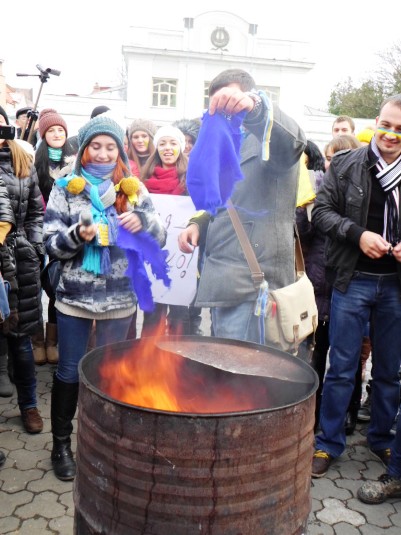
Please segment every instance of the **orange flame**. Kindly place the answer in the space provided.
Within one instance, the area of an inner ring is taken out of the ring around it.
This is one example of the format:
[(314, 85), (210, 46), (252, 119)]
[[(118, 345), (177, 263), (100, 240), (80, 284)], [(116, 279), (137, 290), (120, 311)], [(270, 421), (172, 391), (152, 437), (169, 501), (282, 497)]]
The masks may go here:
[(100, 367), (100, 389), (112, 398), (132, 405), (152, 409), (195, 414), (210, 414), (253, 410), (269, 407), (266, 383), (260, 378), (227, 372), (192, 360), (175, 353), (168, 352), (157, 347), (157, 338), (144, 338), (133, 342), (132, 348), (121, 355), (110, 349)]

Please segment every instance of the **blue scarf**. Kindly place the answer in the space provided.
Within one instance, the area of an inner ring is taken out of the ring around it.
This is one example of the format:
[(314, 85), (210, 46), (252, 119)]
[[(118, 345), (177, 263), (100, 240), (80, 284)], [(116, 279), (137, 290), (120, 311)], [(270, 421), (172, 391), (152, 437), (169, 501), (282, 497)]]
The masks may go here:
[(217, 209), (223, 207), (231, 195), (236, 182), (244, 178), (240, 166), (240, 149), (242, 137), (241, 126), (246, 110), (233, 116), (217, 113), (211, 115), (206, 111), (203, 117), (200, 132), (189, 159), (187, 174), (187, 188), (197, 210), (206, 210), (212, 214), (216, 213)]
[(155, 307), (152, 296), (151, 288), (151, 284), (146, 271), (144, 263), (150, 264), (152, 272), (157, 279), (162, 280), (165, 286), (169, 288), (171, 284), (171, 280), (168, 275), (169, 268), (167, 261), (168, 251), (161, 249), (158, 243), (149, 233), (142, 231), (133, 234), (120, 225), (118, 230), (117, 245), (125, 250), (128, 261), (128, 266), (126, 274), (130, 279), (132, 288), (137, 297), (140, 308), (145, 312), (153, 312)]

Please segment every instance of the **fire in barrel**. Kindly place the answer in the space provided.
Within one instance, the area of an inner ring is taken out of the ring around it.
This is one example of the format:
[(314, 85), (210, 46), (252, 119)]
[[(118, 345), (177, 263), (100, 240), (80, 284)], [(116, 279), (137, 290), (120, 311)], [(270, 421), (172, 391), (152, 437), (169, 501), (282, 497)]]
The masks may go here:
[(313, 450), (314, 396), (317, 386), (317, 376), (307, 364), (278, 350), (244, 342), (202, 337), (166, 337), (159, 339), (142, 339), (99, 348), (86, 355), (81, 361), (78, 424), (77, 471), (74, 490), (76, 534), (233, 535), (299, 535), (305, 532), (310, 508), (311, 461)]

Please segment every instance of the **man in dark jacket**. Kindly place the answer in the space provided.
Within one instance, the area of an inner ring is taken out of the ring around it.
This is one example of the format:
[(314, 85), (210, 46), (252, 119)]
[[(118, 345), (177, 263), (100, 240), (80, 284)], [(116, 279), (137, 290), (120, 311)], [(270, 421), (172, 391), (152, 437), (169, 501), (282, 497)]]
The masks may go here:
[(372, 405), (371, 419), (367, 438), (370, 451), (387, 466), (394, 438), (390, 431), (398, 409), (400, 388), (398, 375), (401, 357), (401, 231), (399, 212), (399, 202), (401, 179), (401, 93), (385, 100), (376, 121), (376, 133), (368, 146), (352, 151), (343, 151), (335, 155), (317, 197), (312, 215), (312, 222), (327, 235), (326, 265), (328, 278), (334, 284), (329, 332), (330, 344), (330, 366), (324, 383), (320, 424), (322, 432), (316, 438), (316, 449), (313, 460), (312, 476), (321, 477), (326, 474), (332, 460), (343, 453), (346, 442), (344, 423), (354, 383), (365, 325), (371, 321), (373, 366), (371, 395)]

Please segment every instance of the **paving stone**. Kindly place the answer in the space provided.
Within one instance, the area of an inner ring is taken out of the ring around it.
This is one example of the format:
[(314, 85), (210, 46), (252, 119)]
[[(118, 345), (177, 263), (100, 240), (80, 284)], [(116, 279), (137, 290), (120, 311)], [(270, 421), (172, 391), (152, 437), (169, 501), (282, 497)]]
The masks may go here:
[(58, 494), (50, 491), (46, 491), (35, 495), (34, 499), (28, 504), (18, 507), (15, 512), (16, 515), (23, 519), (33, 518), (37, 516), (39, 511), (41, 516), (47, 519), (51, 519), (65, 515), (66, 507), (59, 503), (58, 502)]
[(349, 524), (342, 522), (340, 522), (334, 526), (334, 531), (336, 535), (359, 535), (360, 533), (359, 529)]
[(8, 535), (43, 535), (50, 532), (47, 528), (48, 524), (45, 518), (37, 517), (39, 518), (32, 518), (28, 520), (22, 521), (20, 528), (16, 531), (12, 532)]
[(33, 493), (25, 490), (15, 494), (10, 494), (3, 492), (1, 493), (1, 497), (0, 518), (8, 517), (13, 514), (15, 509), (22, 504), (26, 504), (32, 501), (34, 497)]
[(341, 466), (339, 470), (341, 477), (347, 479), (361, 479), (361, 471), (367, 467), (364, 463), (356, 461), (352, 459), (350, 459), (341, 463)]
[(345, 522), (354, 526), (360, 526), (366, 522), (365, 518), (359, 513), (353, 510), (349, 509), (339, 500), (331, 498), (323, 499), (324, 508), (316, 514), (316, 517), (323, 522), (332, 525), (336, 524), (340, 522)]
[(58, 517), (50, 521), (48, 525), (49, 528), (59, 535), (70, 535), (73, 533), (73, 529), (74, 521), (73, 517), (67, 516)]
[(1, 469), (1, 477), (3, 481), (2, 491), (10, 493), (15, 493), (25, 489), (30, 481), (37, 480), (43, 477), (44, 473), (43, 471), (35, 469), (27, 470), (22, 470), (14, 468)]
[(313, 498), (316, 498), (321, 500), (325, 498), (336, 498), (340, 500), (344, 500), (348, 499), (352, 496), (349, 490), (338, 487), (335, 482), (330, 479), (326, 478), (322, 478), (318, 479), (313, 479), (313, 486), (311, 490), (311, 494)]
[(369, 504), (365, 504), (361, 502), (356, 498), (349, 501), (348, 504), (352, 509), (361, 513), (366, 519), (367, 523), (380, 527), (384, 528), (392, 526), (391, 515), (395, 513), (395, 510), (393, 506), (389, 501), (382, 504), (373, 505)]
[[(401, 511), (398, 511), (398, 512), (391, 516), (390, 518), (394, 526), (399, 526), (397, 527), (401, 528)], [(393, 503), (394, 507), (396, 506), (395, 500)], [(398, 505), (401, 505), (401, 501), (398, 501)], [(400, 532), (401, 534), (401, 530), (400, 528)]]
[(4, 518), (0, 518), (0, 534), (5, 535), (13, 531), (17, 530), (20, 524), (20, 519), (10, 516), (8, 516)]
[[(20, 440), (19, 435), (12, 431), (5, 431), (1, 433), (1, 445), (2, 449), (5, 449), (11, 451), (23, 448), (25, 444), (23, 440)], [(0, 479), (1, 477), (1, 471), (0, 473)]]
[(71, 481), (61, 481), (55, 477), (52, 470), (48, 471), (41, 480), (31, 482), (28, 486), (28, 489), (33, 492), (42, 492), (49, 489), (59, 494), (63, 494), (72, 490), (73, 482)]
[(323, 523), (317, 520), (311, 520), (308, 524), (307, 535), (335, 535), (335, 532), (332, 526)]
[(400, 535), (400, 529), (397, 527), (384, 528), (380, 528), (376, 526), (368, 524), (365, 524), (367, 525), (361, 527), (361, 535)]
[(8, 457), (13, 460), (13, 465), (17, 468), (21, 470), (27, 470), (33, 468), (43, 468), (39, 464), (43, 459), (47, 459), (51, 453), (45, 449), (33, 451), (29, 452), (29, 456), (25, 449), (20, 449), (10, 453)]
[(66, 514), (72, 516), (74, 516), (74, 506), (73, 493), (72, 491), (62, 494), (59, 498), (59, 502), (68, 508)]

